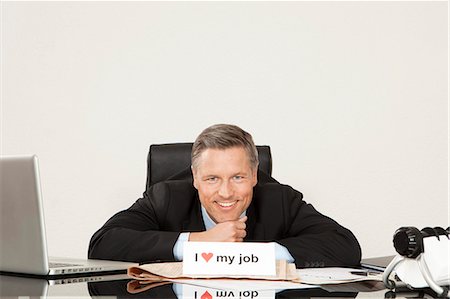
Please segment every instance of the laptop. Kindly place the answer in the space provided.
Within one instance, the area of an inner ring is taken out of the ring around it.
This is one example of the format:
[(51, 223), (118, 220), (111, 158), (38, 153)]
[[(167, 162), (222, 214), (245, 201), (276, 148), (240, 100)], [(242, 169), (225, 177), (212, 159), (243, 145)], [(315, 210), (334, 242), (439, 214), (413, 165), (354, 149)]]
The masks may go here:
[(0, 272), (50, 277), (55, 276), (84, 276), (89, 274), (125, 272), (128, 267), (139, 265), (136, 263), (132, 263), (115, 261), (84, 259), (48, 258), (47, 247), (44, 215), (37, 156), (0, 156)]
[(391, 255), (393, 256), (387, 256), (377, 257), (362, 259), (361, 262), (361, 267), (366, 269), (373, 270), (381, 272), (385, 272), (384, 271), (392, 260), (393, 260), (395, 256)]

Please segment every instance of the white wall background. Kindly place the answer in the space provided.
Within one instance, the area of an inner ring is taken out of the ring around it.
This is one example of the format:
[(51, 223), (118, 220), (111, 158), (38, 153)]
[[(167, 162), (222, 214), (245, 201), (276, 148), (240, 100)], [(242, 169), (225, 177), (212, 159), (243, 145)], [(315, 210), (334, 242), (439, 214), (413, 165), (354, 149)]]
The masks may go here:
[(275, 178), (303, 192), (306, 200), (353, 231), (361, 242), (364, 257), (393, 254), (392, 233), (400, 226), (449, 226), (448, 167), (448, 2), (435, 2), (144, 2), (2, 2), (1, 22), (2, 28), (1, 155), (37, 153), (40, 161), (50, 255), (85, 257), (90, 237), (112, 214), (130, 206), (145, 190), (147, 147), (153, 143), (192, 141), (203, 128), (215, 123), (234, 123), (253, 133), (256, 144), (269, 144), (272, 149)]

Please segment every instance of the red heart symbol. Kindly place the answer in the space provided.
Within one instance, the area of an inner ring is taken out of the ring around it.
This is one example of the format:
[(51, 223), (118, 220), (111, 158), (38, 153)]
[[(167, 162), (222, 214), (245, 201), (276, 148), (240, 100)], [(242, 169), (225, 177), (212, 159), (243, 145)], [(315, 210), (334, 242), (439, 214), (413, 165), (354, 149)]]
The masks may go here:
[(213, 253), (202, 253), (202, 256), (205, 260), (207, 262), (213, 257)]
[(207, 291), (205, 291), (201, 297), (201, 299), (212, 299), (212, 295)]

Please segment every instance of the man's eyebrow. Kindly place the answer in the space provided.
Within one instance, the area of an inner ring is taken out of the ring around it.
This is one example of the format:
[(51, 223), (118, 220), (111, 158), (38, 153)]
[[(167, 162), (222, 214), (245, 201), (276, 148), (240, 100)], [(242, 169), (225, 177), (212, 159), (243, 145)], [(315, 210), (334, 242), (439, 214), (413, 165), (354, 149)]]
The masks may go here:
[(248, 176), (251, 174), (247, 171), (241, 171), (236, 173), (232, 176)]
[[(239, 176), (249, 176), (249, 172), (245, 171), (240, 171), (236, 172), (230, 175), (230, 177)], [(213, 173), (209, 173), (211, 174), (205, 174), (200, 177), (202, 178), (215, 177), (219, 177), (221, 176)]]
[(217, 175), (212, 173), (210, 174), (205, 174), (201, 176), (201, 178), (205, 178), (216, 177), (220, 177)]

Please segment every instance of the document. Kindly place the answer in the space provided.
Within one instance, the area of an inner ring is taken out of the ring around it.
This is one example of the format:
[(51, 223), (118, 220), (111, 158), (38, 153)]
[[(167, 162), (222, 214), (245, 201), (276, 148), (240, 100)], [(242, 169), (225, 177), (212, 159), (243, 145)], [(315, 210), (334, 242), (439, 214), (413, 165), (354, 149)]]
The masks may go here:
[(285, 260), (276, 260), (276, 275), (214, 275), (209, 274), (205, 275), (183, 275), (183, 262), (154, 263), (128, 268), (128, 275), (137, 280), (142, 280), (155, 282), (156, 281), (165, 281), (169, 279), (181, 279), (190, 278), (195, 279), (204, 278), (213, 279), (217, 278), (240, 279), (270, 280), (279, 281), (286, 281), (299, 282), (299, 278), (296, 272), (295, 264), (289, 263)]
[(306, 284), (318, 285), (331, 284), (338, 284), (354, 282), (367, 281), (382, 281), (382, 273), (369, 271), (362, 269), (343, 268), (337, 267), (329, 267), (327, 268), (311, 268), (297, 269), (297, 274), (301, 283)]

